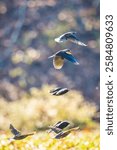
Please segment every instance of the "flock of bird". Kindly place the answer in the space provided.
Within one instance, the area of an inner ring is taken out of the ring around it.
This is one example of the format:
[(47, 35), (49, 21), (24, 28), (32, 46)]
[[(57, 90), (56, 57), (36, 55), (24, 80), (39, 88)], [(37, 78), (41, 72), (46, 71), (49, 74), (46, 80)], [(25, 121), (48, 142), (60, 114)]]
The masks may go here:
[[(71, 62), (76, 65), (80, 64), (79, 63), (77, 59), (73, 56), (71, 50), (69, 49), (64, 49), (59, 51), (53, 55), (48, 58), (53, 58), (53, 64), (55, 69), (61, 69), (63, 67), (64, 63), (64, 59), (65, 59)], [(59, 121), (55, 124), (51, 126), (47, 127), (49, 128), (48, 134), (49, 133), (53, 132), (55, 134), (53, 138), (58, 139), (64, 138), (65, 137), (71, 133), (73, 131), (75, 131), (79, 129), (79, 127), (75, 127), (65, 130), (63, 129), (70, 125), (70, 122), (66, 120), (62, 121)], [(60, 43), (64, 42), (69, 41), (82, 46), (87, 46), (87, 45), (80, 41), (78, 37), (77, 32), (67, 32), (55, 39), (56, 42)], [(11, 123), (9, 128), (11, 132), (14, 136), (11, 138), (9, 139), (20, 140), (21, 140), (29, 136), (31, 136), (35, 134), (34, 132), (32, 133), (23, 134), (19, 131), (18, 131)], [(69, 90), (67, 88), (57, 87), (57, 88), (50, 90), (50, 92), (52, 95), (59, 96), (64, 94), (68, 92)]]
[[(66, 120), (64, 121), (60, 121), (53, 125), (54, 126), (49, 126), (48, 129), (49, 127), (48, 133), (54, 132), (55, 134), (53, 138), (56, 139), (60, 139), (65, 137), (71, 133), (73, 131), (75, 131), (79, 129), (79, 127), (76, 127), (63, 131), (63, 129), (70, 125), (70, 122)], [(31, 136), (35, 134), (35, 132), (23, 134), (19, 131), (18, 131), (11, 123), (9, 128), (11, 132), (14, 136), (8, 139), (11, 140), (21, 140), (29, 136)]]

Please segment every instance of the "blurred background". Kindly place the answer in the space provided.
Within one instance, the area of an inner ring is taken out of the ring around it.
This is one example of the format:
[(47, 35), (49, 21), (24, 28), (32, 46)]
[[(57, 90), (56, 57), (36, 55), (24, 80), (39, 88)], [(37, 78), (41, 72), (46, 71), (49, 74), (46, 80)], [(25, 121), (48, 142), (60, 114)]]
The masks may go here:
[[(9, 123), (12, 123), (20, 129), (44, 129), (49, 125), (59, 120), (67, 119), (78, 125), (82, 128), (94, 128), (99, 120), (97, 112), (99, 112), (100, 96), (99, 86), (100, 82), (100, 49), (99, 45), (100, 31), (100, 23), (99, 0), (24, 0), (0, 0), (0, 129), (8, 129)], [(69, 48), (70, 48), (73, 54), (79, 61), (80, 65), (76, 66), (66, 61), (63, 68), (59, 70), (54, 69), (52, 62), (48, 57), (59, 50)], [(68, 31), (74, 31), (78, 32), (81, 41), (88, 45), (87, 47), (82, 47), (72, 43), (64, 43), (60, 44), (55, 42), (53, 39)], [(72, 90), (64, 96), (56, 97), (50, 95), (49, 90), (57, 86), (66, 87)]]

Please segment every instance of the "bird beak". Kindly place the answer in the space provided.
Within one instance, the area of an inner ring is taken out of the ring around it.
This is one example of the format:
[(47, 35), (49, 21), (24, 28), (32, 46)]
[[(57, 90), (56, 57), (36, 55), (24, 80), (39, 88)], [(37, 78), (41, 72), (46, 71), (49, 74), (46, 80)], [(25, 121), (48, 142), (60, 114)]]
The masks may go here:
[(64, 42), (63, 38), (62, 40), (59, 38), (55, 38), (55, 41), (59, 43)]
[(55, 38), (56, 43), (57, 42), (60, 42), (60, 39), (59, 38)]

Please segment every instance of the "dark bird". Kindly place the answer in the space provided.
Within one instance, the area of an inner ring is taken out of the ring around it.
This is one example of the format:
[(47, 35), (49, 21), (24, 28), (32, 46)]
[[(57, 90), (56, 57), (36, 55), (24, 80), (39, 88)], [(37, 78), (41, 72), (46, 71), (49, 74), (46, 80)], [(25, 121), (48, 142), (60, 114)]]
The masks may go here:
[(53, 64), (56, 69), (61, 69), (63, 67), (64, 63), (64, 59), (66, 59), (76, 65), (78, 65), (79, 64), (75, 57), (74, 57), (69, 49), (63, 49), (65, 50), (61, 50), (56, 53), (53, 55), (47, 58), (53, 58)]
[(55, 41), (59, 43), (67, 41), (70, 41), (79, 45), (83, 46), (87, 46), (87, 45), (80, 41), (78, 37), (77, 32), (68, 32), (63, 34), (57, 38), (55, 38)]
[(55, 93), (63, 88), (59, 87), (58, 87), (49, 91), (51, 92), (49, 93)]
[(57, 96), (62, 95), (68, 92), (69, 90), (66, 88), (59, 88), (61, 87), (54, 89), (49, 92), (52, 93), (52, 94)]
[(32, 135), (34, 135), (34, 133), (22, 134), (21, 133), (21, 132), (16, 129), (11, 123), (9, 128), (11, 131), (11, 133), (15, 136), (9, 139), (11, 139), (20, 140)]
[(71, 133), (72, 131), (76, 131), (80, 128), (79, 127), (75, 127), (75, 128), (70, 129), (66, 131), (63, 131), (57, 134), (54, 138), (56, 139), (60, 139), (65, 137)]
[(49, 129), (48, 133), (52, 132), (52, 131), (56, 133), (59, 133), (63, 130), (61, 129), (53, 126), (49, 126), (50, 131)]
[(55, 124), (55, 127), (62, 129), (66, 128), (70, 123), (69, 121), (65, 120), (64, 121), (60, 121)]
[(49, 133), (53, 131), (56, 133), (59, 133), (70, 124), (70, 122), (66, 120), (64, 121), (60, 121), (53, 125), (54, 126), (49, 126), (50, 130), (49, 129)]

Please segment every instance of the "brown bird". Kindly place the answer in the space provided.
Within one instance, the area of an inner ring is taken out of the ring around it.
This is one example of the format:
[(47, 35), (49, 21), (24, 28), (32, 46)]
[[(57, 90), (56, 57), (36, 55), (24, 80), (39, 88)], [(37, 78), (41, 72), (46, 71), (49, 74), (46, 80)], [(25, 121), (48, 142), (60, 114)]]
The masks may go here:
[(66, 88), (62, 88), (58, 87), (60, 88), (56, 88), (50, 91), (50, 93), (52, 93), (54, 95), (59, 96), (64, 94), (68, 92), (69, 90)]
[(63, 131), (57, 134), (54, 138), (56, 139), (60, 139), (65, 137), (69, 135), (71, 132), (76, 131), (80, 128), (78, 127), (74, 127), (76, 128), (72, 128), (66, 131)]
[(55, 38), (55, 41), (59, 43), (67, 41), (70, 41), (79, 45), (83, 46), (87, 46), (87, 45), (80, 41), (78, 37), (77, 32), (68, 32), (63, 34), (57, 38)]
[(22, 133), (16, 129), (11, 123), (9, 129), (10, 129), (12, 134), (15, 136), (9, 139), (11, 139), (20, 140), (32, 135), (34, 135), (34, 131), (33, 133), (24, 134), (20, 134)]
[(66, 59), (76, 65), (80, 64), (79, 63), (73, 55), (72, 56), (71, 50), (67, 49), (63, 49), (65, 50), (61, 50), (56, 53), (53, 55), (47, 58), (53, 58), (53, 64), (55, 69), (61, 69), (63, 67), (64, 63), (64, 59)]

